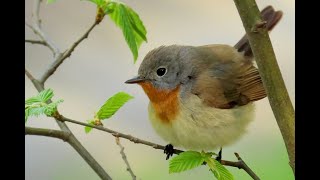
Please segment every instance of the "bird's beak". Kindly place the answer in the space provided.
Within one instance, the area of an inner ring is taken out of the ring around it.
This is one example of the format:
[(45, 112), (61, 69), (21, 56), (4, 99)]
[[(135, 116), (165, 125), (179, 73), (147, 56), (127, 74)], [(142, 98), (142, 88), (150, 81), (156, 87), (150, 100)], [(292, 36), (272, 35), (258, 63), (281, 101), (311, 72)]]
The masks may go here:
[(146, 79), (139, 76), (138, 76), (136, 77), (135, 77), (126, 81), (125, 82), (125, 83), (130, 84), (132, 84), (142, 82), (146, 80)]

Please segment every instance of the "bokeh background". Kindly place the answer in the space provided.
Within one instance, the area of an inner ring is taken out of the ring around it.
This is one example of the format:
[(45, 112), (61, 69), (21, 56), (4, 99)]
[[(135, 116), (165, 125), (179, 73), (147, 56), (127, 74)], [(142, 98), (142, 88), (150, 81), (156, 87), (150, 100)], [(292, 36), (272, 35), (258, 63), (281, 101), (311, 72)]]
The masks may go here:
[[(92, 117), (106, 99), (119, 91), (124, 91), (136, 97), (123, 107), (110, 119), (103, 123), (106, 127), (150, 141), (165, 145), (161, 138), (156, 135), (148, 121), (147, 112), (148, 99), (139, 86), (124, 84), (124, 81), (135, 75), (142, 60), (147, 52), (161, 45), (179, 44), (190, 45), (201, 45), (219, 43), (234, 45), (245, 32), (233, 0), (199, 0), (195, 1), (187, 0), (123, 0), (139, 14), (147, 29), (148, 42), (141, 45), (137, 63), (133, 65), (133, 57), (123, 37), (121, 30), (107, 17), (103, 21), (61, 66), (47, 82), (46, 87), (52, 88), (55, 93), (54, 100), (61, 99), (65, 100), (59, 107), (59, 111), (67, 117), (84, 122)], [(288, 158), (283, 140), (274, 117), (267, 98), (257, 102), (256, 115), (255, 121), (251, 123), (247, 134), (238, 142), (228, 147), (224, 147), (223, 158), (229, 160), (236, 160), (232, 152), (238, 152), (246, 162), (262, 179), (285, 180), (295, 179), (288, 163)], [(68, 180), (72, 179), (83, 180), (94, 180), (99, 178), (71, 146), (57, 139), (34, 136), (25, 136), (25, 179), (32, 180)], [(91, 25), (95, 17), (96, 6), (86, 1), (72, 0), (65, 1), (57, 0), (57, 2), (49, 5), (42, 3), (40, 13), (44, 30), (58, 46), (61, 50), (65, 50), (73, 42)], [(280, 68), (293, 104), (295, 103), (295, 5), (293, 0), (257, 0), (260, 10), (269, 4), (283, 11), (284, 15), (280, 23), (270, 35)], [(213, 175), (209, 172), (207, 167), (200, 167), (193, 170), (177, 174), (168, 174), (168, 164), (162, 151), (121, 139), (126, 154), (134, 172), (139, 179), (147, 180), (206, 179), (212, 179)], [(114, 179), (131, 179), (119, 153), (119, 148), (115, 143), (114, 137), (107, 133), (94, 130), (89, 134), (85, 134), (84, 127), (68, 123), (70, 128), (88, 150)], [(43, 46), (25, 44), (25, 66), (34, 76), (39, 77), (53, 60), (51, 52)], [(52, 119), (42, 116), (38, 118), (29, 118), (27, 126), (58, 129), (57, 125)], [(29, 97), (38, 93), (26, 76), (25, 81), (25, 96)], [(244, 171), (228, 167), (236, 179), (251, 179)], [(33, 1), (26, 1), (25, 16), (27, 22), (31, 22), (31, 14)], [(26, 26), (25, 31), (26, 38), (31, 39), (37, 38)]]

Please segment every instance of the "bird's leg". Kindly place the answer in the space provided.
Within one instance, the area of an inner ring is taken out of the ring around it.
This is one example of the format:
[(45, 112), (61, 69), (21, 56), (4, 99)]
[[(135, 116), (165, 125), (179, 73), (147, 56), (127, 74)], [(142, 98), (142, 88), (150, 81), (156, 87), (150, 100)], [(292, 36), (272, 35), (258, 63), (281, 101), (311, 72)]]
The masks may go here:
[(220, 163), (221, 163), (222, 155), (222, 147), (221, 147), (217, 157), (215, 159)]
[(166, 155), (166, 159), (167, 161), (170, 157), (171, 156), (173, 155), (174, 151), (174, 149), (172, 145), (170, 144), (169, 144), (165, 146), (164, 152), (167, 156)]

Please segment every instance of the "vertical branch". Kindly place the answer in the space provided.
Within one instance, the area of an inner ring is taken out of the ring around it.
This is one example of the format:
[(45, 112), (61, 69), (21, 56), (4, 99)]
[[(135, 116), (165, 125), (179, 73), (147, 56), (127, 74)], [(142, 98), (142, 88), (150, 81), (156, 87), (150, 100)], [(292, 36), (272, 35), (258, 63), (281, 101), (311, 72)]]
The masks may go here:
[(119, 137), (115, 137), (116, 143), (120, 148), (120, 153), (122, 157), (122, 158), (124, 161), (127, 167), (127, 170), (130, 174), (131, 175), (133, 180), (136, 180), (136, 176), (133, 172), (130, 166), (125, 153), (124, 152), (124, 147), (121, 145)]
[(259, 69), (260, 74), (269, 99), (269, 101), (276, 119), (286, 146), (290, 162), (289, 162), (295, 174), (295, 117), (294, 110), (287, 91), (278, 65), (276, 59), (269, 36), (265, 27), (265, 23), (261, 20), (261, 16), (255, 0), (234, 0), (234, 1), (239, 13), (248, 37), (251, 48)]
[(40, 10), (40, 4), (42, 1), (43, 0), (39, 0), (35, 1), (33, 5), (33, 9), (32, 16), (35, 22), (35, 24), (41, 28), (41, 20), (39, 16)]

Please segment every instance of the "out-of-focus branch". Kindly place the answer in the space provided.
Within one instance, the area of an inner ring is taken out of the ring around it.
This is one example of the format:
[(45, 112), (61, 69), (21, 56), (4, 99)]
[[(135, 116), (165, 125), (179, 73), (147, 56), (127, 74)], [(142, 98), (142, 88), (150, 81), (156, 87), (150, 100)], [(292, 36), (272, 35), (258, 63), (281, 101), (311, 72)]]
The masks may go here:
[(269, 36), (264, 22), (262, 21), (260, 12), (255, 1), (256, 0), (234, 0), (235, 4), (237, 8), (242, 21), (254, 56), (257, 63), (260, 74), (272, 109), (286, 146), (289, 158), (289, 163), (292, 169), (295, 174), (295, 113), (288, 93), (277, 62)]
[(68, 132), (63, 131), (59, 130), (48, 129), (38, 128), (29, 127), (25, 127), (25, 135), (36, 135), (41, 136), (52, 137), (56, 138), (61, 139), (64, 141), (68, 141), (69, 137), (70, 137), (70, 133)]
[(57, 58), (49, 67), (44, 73), (41, 77), (39, 81), (40, 81), (40, 83), (44, 84), (47, 79), (51, 76), (64, 61), (64, 60), (70, 56), (75, 49), (83, 40), (87, 38), (89, 34), (94, 28), (98, 23), (96, 21), (88, 28), (90, 29), (86, 30), (84, 34), (77, 40), (62, 54), (58, 57)]
[(133, 180), (136, 180), (137, 179), (135, 174), (133, 172), (131, 166), (130, 166), (125, 153), (124, 152), (124, 147), (121, 145), (119, 137), (115, 137), (116, 143), (120, 148), (120, 153), (122, 157), (122, 158), (124, 161), (127, 167), (127, 170), (130, 174)]
[(43, 0), (36, 0), (33, 5), (33, 9), (32, 16), (34, 20), (35, 24), (37, 24), (38, 27), (41, 28), (41, 20), (39, 15), (40, 11), (40, 5), (42, 1)]
[(50, 40), (42, 30), (41, 27), (41, 20), (39, 15), (40, 9), (40, 4), (42, 0), (35, 0), (34, 3), (34, 5), (32, 15), (34, 21), (33, 25), (31, 25), (26, 22), (25, 24), (31, 29), (32, 29), (35, 34), (39, 36), (41, 40), (45, 42), (51, 51), (53, 52), (55, 58), (56, 57), (60, 55), (60, 52), (56, 45)]
[(46, 41), (37, 40), (34, 40), (26, 39), (25, 42), (28, 43), (34, 44), (38, 44), (46, 46), (48, 45), (44, 42)]

